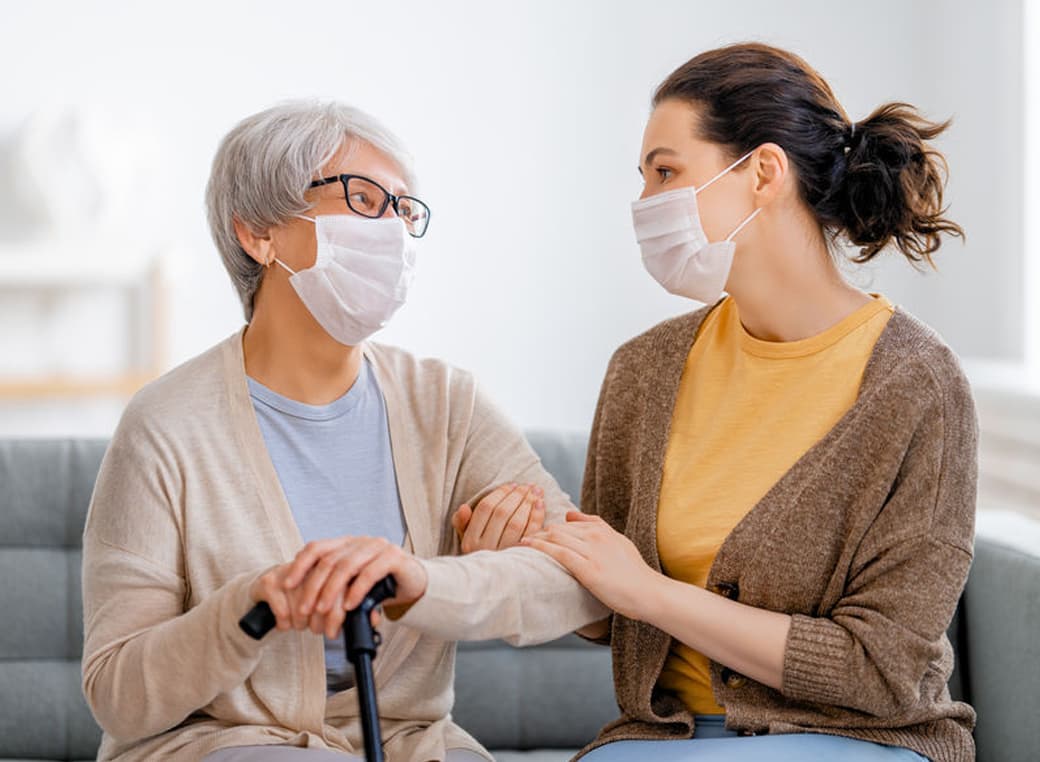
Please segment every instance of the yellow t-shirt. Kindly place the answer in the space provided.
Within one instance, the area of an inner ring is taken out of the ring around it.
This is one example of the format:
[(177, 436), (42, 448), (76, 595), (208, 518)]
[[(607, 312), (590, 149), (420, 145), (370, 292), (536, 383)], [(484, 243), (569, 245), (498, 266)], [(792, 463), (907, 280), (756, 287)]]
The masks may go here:
[[(673, 414), (658, 509), (657, 544), (663, 571), (674, 579), (704, 587), (717, 552), (728, 534), (805, 452), (827, 433), (855, 402), (866, 363), (894, 308), (886, 298), (875, 294), (873, 300), (821, 334), (795, 342), (770, 342), (753, 338), (742, 326), (734, 299), (726, 298), (703, 322), (685, 365)], [(676, 694), (694, 714), (721, 714), (725, 711), (713, 700), (708, 658), (676, 641), (670, 652), (657, 685)]]

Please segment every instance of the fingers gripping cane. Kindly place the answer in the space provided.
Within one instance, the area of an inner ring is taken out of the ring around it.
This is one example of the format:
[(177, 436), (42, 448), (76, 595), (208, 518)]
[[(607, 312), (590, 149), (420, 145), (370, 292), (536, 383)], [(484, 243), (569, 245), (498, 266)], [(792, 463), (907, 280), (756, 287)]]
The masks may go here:
[[(343, 628), (343, 632), (347, 657), (354, 667), (359, 699), (362, 728), (367, 762), (383, 762), (382, 742), (372, 664), (382, 637), (371, 625), (371, 612), (383, 601), (396, 595), (396, 584), (392, 575), (388, 575), (375, 585), (365, 597), (359, 606), (347, 612)], [(259, 602), (239, 622), (241, 629), (258, 641), (276, 625), (276, 619), (267, 602)]]

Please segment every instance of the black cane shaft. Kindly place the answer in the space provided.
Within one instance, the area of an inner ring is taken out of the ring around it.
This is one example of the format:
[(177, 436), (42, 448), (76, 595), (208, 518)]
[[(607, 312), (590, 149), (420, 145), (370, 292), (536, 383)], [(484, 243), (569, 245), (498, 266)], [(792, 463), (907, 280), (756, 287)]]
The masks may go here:
[[(346, 654), (354, 667), (363, 737), (367, 762), (383, 762), (382, 739), (372, 662), (381, 640), (371, 623), (372, 612), (380, 603), (396, 594), (396, 581), (389, 575), (373, 586), (360, 605), (347, 613), (343, 628)], [(276, 618), (266, 602), (260, 602), (238, 621), (241, 629), (258, 641), (276, 625)]]
[(354, 665), (359, 699), (362, 729), (367, 762), (383, 762), (383, 753), (381, 743), (381, 733), (372, 664), (372, 656), (367, 653), (357, 653), (355, 657)]

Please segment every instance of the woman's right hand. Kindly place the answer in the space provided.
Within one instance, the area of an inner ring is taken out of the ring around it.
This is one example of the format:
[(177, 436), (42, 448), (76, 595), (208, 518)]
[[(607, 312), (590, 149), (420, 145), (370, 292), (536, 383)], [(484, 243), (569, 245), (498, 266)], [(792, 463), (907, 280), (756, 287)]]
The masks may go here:
[(518, 545), (521, 539), (540, 530), (543, 526), (545, 517), (544, 490), (533, 484), (522, 485), (511, 482), (500, 486), (483, 498), (474, 510), (467, 504), (463, 504), (452, 517), (452, 524), (460, 539), (462, 554), (482, 550), (499, 550)]
[(271, 567), (254, 582), (249, 593), (254, 603), (266, 602), (275, 616), (277, 629), (284, 631), (309, 629), (314, 632), (322, 632), (325, 628), (325, 615), (315, 611), (308, 616), (304, 616), (299, 613), (299, 603), (303, 596), (303, 587), (299, 586), (286, 590), (285, 582), (295, 562), (295, 561)]

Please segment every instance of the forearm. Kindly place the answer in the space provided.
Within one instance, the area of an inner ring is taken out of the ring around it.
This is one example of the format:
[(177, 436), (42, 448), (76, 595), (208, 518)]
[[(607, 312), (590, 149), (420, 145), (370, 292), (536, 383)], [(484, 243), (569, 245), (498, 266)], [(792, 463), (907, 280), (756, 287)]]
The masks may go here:
[(608, 613), (606, 608), (581, 586), (565, 569), (543, 555), (527, 548), (512, 548), (504, 551), (482, 551), (462, 557), (445, 557), (422, 560), (428, 576), (427, 588), (423, 595), (400, 619), (401, 623), (447, 640), (483, 640), (501, 638), (515, 645), (527, 645), (551, 640), (602, 619)]
[(791, 623), (789, 615), (758, 608), (727, 599), (698, 587), (659, 574), (647, 597), (647, 604), (640, 618), (671, 635), (684, 644), (713, 660), (758, 682), (778, 690), (782, 688), (785, 650)]
[[(215, 696), (240, 685), (259, 661), (262, 646), (239, 630), (236, 621), (253, 604), (248, 594), (249, 580), (240, 576), (190, 611), (160, 622), (146, 623), (144, 616), (130, 616), (116, 611), (115, 594), (95, 612), (88, 627), (83, 666), (83, 691), (99, 724), (110, 734), (124, 741), (131, 741), (165, 731), (213, 700)], [(148, 610), (149, 598), (126, 588), (121, 601), (136, 613)]]

